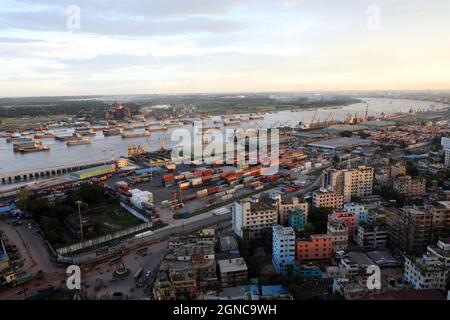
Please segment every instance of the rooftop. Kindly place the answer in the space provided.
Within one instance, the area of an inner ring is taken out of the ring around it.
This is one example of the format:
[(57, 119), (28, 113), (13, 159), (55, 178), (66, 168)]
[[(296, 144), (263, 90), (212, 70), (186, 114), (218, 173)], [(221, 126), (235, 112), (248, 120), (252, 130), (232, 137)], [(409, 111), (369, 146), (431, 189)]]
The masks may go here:
[(242, 258), (235, 258), (233, 259), (219, 260), (218, 263), (221, 274), (222, 273), (240, 272), (247, 271), (248, 269), (244, 259)]
[(338, 138), (334, 139), (317, 141), (318, 142), (311, 143), (307, 146), (314, 147), (328, 149), (345, 149), (354, 147), (358, 146), (367, 145), (371, 142), (369, 140), (357, 138), (343, 137), (342, 138)]

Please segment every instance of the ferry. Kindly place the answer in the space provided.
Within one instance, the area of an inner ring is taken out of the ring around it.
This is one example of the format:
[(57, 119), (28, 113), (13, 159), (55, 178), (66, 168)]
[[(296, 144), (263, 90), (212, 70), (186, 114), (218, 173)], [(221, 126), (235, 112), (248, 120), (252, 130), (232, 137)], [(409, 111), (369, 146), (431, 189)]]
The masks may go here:
[(41, 133), (43, 134), (38, 134), (34, 135), (34, 139), (51, 139), (55, 137), (55, 135), (51, 133)]
[(85, 128), (76, 128), (75, 130), (75, 134), (83, 136), (92, 136), (97, 134), (93, 128), (89, 128), (83, 127)]
[(116, 127), (117, 128), (108, 128), (103, 130), (103, 133), (105, 137), (121, 135), (122, 134), (124, 134), (124, 129)]
[(147, 130), (145, 132), (139, 133), (121, 134), (122, 138), (125, 139), (136, 138), (145, 137), (149, 137), (151, 134), (152, 133)]
[(73, 135), (65, 136), (55, 136), (55, 140), (60, 141), (77, 141), (82, 140), (82, 138), (81, 136), (74, 133)]
[(155, 127), (149, 127), (147, 130), (147, 131), (152, 132), (166, 131), (169, 129), (165, 126), (159, 126)]
[(47, 146), (42, 146), (42, 144), (40, 140), (35, 140), (35, 141), (24, 143), (20, 143), (14, 144), (13, 148), (14, 152), (28, 153), (32, 152), (49, 151), (49, 147)]
[(84, 145), (91, 144), (91, 140), (89, 139), (85, 139), (87, 140), (72, 141), (68, 141), (66, 142), (67, 146), (69, 146)]

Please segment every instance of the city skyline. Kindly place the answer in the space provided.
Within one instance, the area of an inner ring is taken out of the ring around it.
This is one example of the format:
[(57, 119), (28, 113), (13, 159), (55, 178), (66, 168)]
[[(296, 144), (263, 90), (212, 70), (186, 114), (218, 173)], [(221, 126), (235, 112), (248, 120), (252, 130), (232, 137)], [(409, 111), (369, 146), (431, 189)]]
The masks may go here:
[[(343, 1), (338, 4), (325, 1), (292, 0), (265, 1), (263, 6), (256, 1), (173, 1), (169, 4), (159, 1), (129, 1), (125, 4), (107, 4), (103, 1), (61, 1), (57, 4), (44, 0), (6, 0), (0, 15), (0, 96), (106, 95), (117, 94), (227, 92), (389, 90), (448, 89), (450, 81), (448, 56), (450, 52), (447, 30), (450, 26), (446, 14), (449, 3), (439, 0), (424, 2), (417, 1)], [(79, 30), (74, 18), (73, 4), (80, 10)]]

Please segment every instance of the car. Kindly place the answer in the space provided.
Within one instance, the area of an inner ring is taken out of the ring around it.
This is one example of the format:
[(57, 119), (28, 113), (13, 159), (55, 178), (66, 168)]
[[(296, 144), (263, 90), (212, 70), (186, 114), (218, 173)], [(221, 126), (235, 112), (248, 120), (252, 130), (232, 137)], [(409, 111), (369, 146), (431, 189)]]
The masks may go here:
[(151, 276), (152, 272), (153, 271), (149, 270), (146, 272), (146, 277), (147, 277)]

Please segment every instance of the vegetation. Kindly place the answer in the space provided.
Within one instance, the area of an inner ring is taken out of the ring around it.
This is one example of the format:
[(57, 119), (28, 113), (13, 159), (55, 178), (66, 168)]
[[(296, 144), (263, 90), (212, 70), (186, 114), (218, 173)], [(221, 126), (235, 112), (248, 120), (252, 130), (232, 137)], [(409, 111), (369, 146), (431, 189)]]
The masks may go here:
[(91, 238), (117, 231), (141, 223), (138, 219), (120, 207), (105, 194), (102, 186), (85, 184), (81, 186), (78, 190), (74, 190), (68, 193), (66, 198), (49, 202), (48, 198), (33, 196), (26, 192), (19, 193), (19, 206), (35, 220), (50, 243), (56, 247), (72, 242), (64, 227), (66, 219), (70, 217), (78, 217), (78, 206), (77, 202), (80, 201), (80, 206), (82, 217), (88, 218), (93, 227), (93, 231), (86, 234), (86, 238)]
[[(308, 221), (310, 225), (308, 227), (310, 234), (313, 230), (313, 233), (323, 234), (327, 232), (327, 228), (328, 216), (334, 210), (331, 208), (313, 208), (310, 213), (308, 217)], [(305, 225), (305, 235), (307, 230)]]

